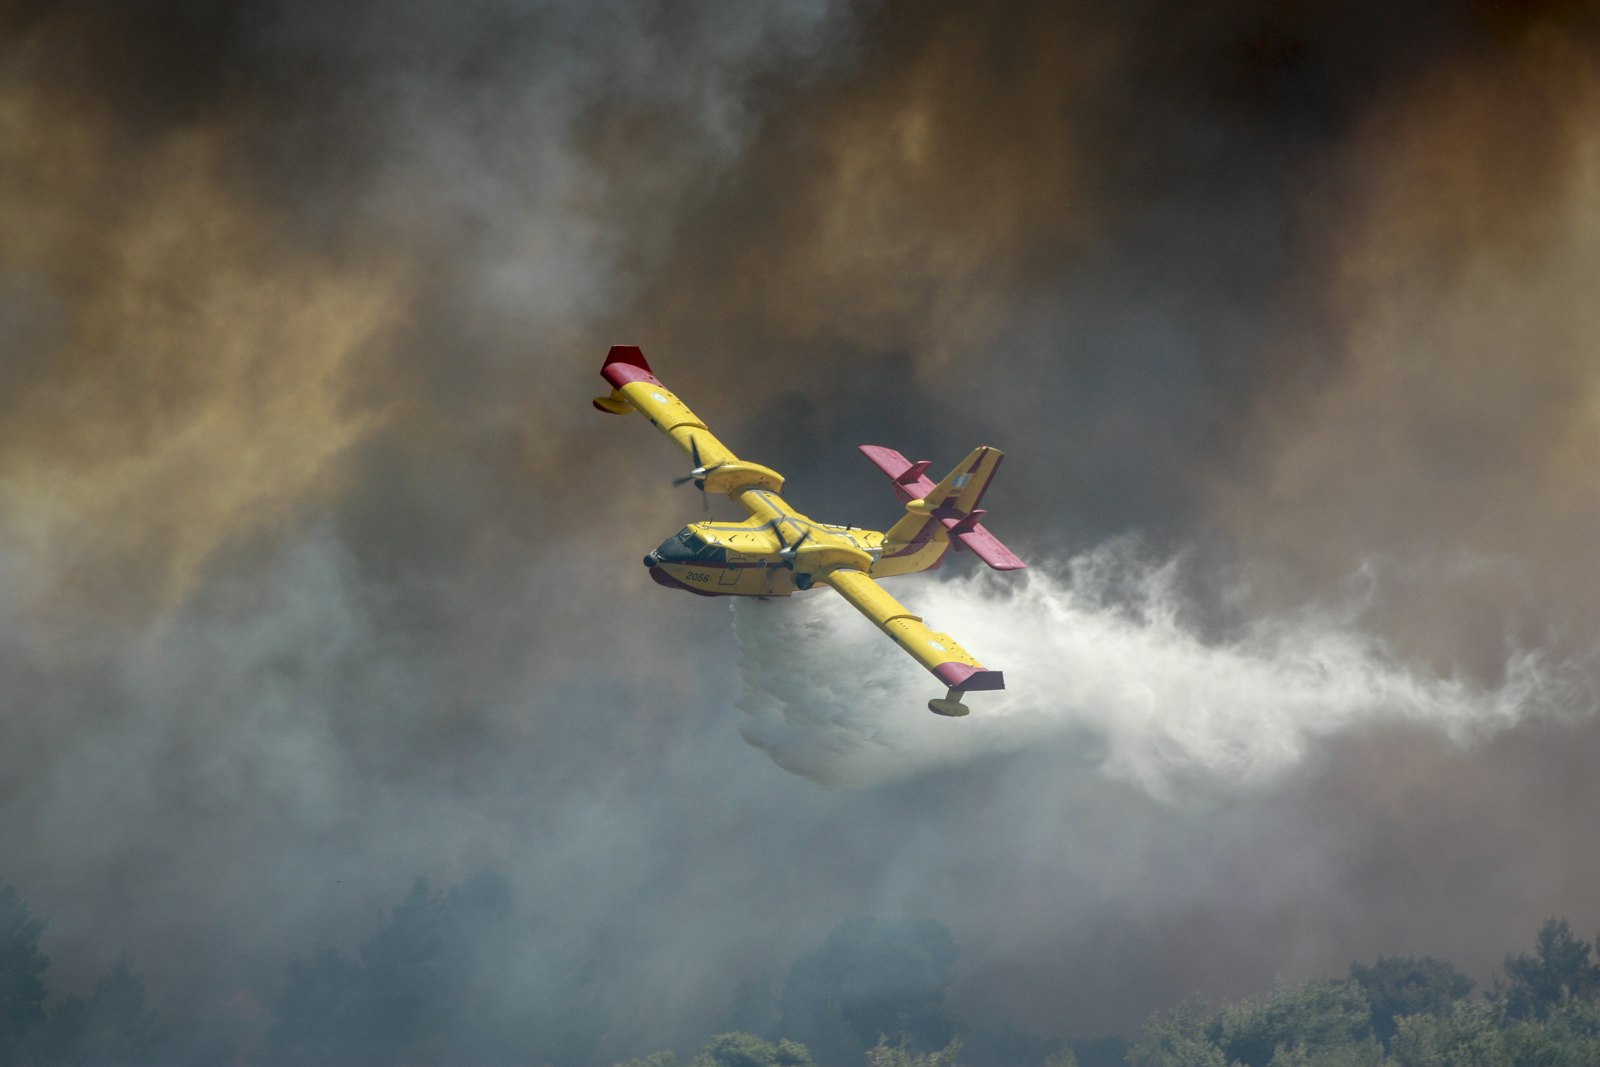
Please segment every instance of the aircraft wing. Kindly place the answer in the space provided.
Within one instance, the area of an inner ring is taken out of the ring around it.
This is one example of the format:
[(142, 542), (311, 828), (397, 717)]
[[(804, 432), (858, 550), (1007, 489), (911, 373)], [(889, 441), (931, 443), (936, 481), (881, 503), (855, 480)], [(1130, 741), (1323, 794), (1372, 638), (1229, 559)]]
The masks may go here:
[[(696, 483), (707, 492), (724, 493), (741, 500), (751, 511), (762, 514), (773, 509), (771, 500), (754, 493), (749, 499), (741, 495), (746, 490), (766, 490), (774, 494), (781, 491), (784, 478), (772, 469), (740, 459), (711, 432), (700, 418), (655, 376), (638, 346), (613, 345), (600, 373), (613, 388), (611, 395), (594, 399), (595, 408), (614, 415), (636, 410), (691, 455)], [(773, 511), (779, 517), (787, 512)]]
[(738, 460), (736, 456), (717, 439), (693, 411), (654, 376), (640, 349), (636, 346), (617, 345), (611, 348), (601, 371), (602, 377), (614, 388), (611, 396), (594, 399), (594, 406), (604, 412), (618, 414), (636, 410), (681, 447), (701, 466), (709, 467)]
[(949, 702), (965, 691), (1004, 689), (1003, 672), (986, 669), (949, 635), (931, 630), (922, 620), (865, 573), (849, 568), (840, 568), (818, 574), (816, 581), (827, 584), (838, 592), (855, 608), (870, 619), (918, 662), (952, 690)]

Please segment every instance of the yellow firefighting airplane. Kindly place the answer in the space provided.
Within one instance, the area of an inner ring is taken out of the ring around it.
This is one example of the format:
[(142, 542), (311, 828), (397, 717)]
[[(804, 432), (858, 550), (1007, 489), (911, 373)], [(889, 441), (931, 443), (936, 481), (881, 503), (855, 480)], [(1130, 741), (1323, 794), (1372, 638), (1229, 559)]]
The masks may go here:
[(695, 466), (679, 483), (693, 481), (703, 492), (725, 494), (751, 514), (745, 522), (694, 522), (644, 557), (651, 576), (659, 584), (705, 596), (787, 596), (818, 583), (832, 587), (949, 688), (946, 697), (929, 701), (930, 710), (945, 716), (965, 716), (970, 710), (960, 701), (965, 692), (1004, 689), (1003, 672), (986, 669), (947, 635), (934, 632), (873, 579), (937, 568), (952, 545), (967, 549), (997, 571), (1021, 569), (1026, 565), (979, 523), (985, 512), (977, 507), (1004, 454), (995, 448), (979, 447), (937, 485), (925, 475), (929, 461), (910, 462), (893, 449), (864, 445), (859, 449), (892, 480), (893, 489), (906, 506), (906, 515), (885, 532), (814, 522), (780, 498), (784, 477), (767, 467), (737, 458), (653, 373), (638, 346), (612, 346), (601, 372), (613, 392), (594, 401), (595, 408), (614, 415), (637, 411), (686, 450)]

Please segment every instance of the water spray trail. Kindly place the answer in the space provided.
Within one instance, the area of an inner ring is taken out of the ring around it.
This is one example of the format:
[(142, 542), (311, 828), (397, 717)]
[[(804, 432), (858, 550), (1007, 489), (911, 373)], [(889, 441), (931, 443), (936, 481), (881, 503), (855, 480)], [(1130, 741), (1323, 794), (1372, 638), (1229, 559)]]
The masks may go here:
[(1001, 585), (985, 574), (948, 582), (913, 579), (894, 585), (895, 593), (938, 626), (949, 628), (983, 661), (1006, 670), (1007, 691), (973, 697), (974, 715), (958, 722), (940, 720), (921, 709), (937, 684), (836, 597), (814, 596), (773, 603), (736, 601), (733, 608), (743, 686), (737, 705), (749, 716), (742, 735), (783, 767), (829, 786), (864, 786), (997, 752), (1049, 745), (1166, 799), (1190, 787), (1244, 787), (1269, 782), (1300, 763), (1316, 739), (1364, 724), (1411, 722), (1435, 727), (1462, 744), (1513, 725), (1531, 711), (1565, 704), (1537, 653), (1514, 654), (1501, 686), (1491, 689), (1392, 661), (1379, 641), (1332, 611), (1258, 620), (1228, 642), (1207, 643), (1185, 622), (1175, 563), (1153, 566), (1134, 562), (1125, 546), (1112, 545), (1074, 559), (1062, 577), (1038, 568), (1024, 582)]

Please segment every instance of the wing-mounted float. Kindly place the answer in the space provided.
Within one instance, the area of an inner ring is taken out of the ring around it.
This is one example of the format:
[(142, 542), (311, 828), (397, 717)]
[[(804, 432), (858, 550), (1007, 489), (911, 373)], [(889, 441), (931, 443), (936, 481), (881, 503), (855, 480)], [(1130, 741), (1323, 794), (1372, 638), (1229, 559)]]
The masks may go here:
[(614, 415), (637, 411), (686, 451), (692, 467), (678, 482), (692, 482), (704, 492), (721, 494), (743, 507), (749, 517), (741, 522), (693, 522), (644, 557), (653, 581), (704, 596), (787, 596), (820, 583), (835, 590), (947, 687), (946, 697), (929, 701), (930, 710), (946, 716), (965, 716), (969, 710), (960, 700), (967, 692), (1004, 689), (1003, 672), (986, 669), (947, 634), (934, 631), (874, 580), (939, 567), (950, 548), (969, 551), (995, 570), (1018, 570), (1026, 565), (981, 524), (986, 512), (978, 506), (1004, 455), (997, 448), (979, 447), (938, 483), (927, 477), (928, 461), (911, 462), (893, 449), (865, 444), (860, 450), (891, 479), (894, 491), (905, 507), (905, 515), (886, 532), (815, 522), (782, 499), (783, 477), (771, 468), (736, 457), (654, 373), (637, 346), (613, 346), (600, 372), (612, 391), (594, 401), (595, 408)]

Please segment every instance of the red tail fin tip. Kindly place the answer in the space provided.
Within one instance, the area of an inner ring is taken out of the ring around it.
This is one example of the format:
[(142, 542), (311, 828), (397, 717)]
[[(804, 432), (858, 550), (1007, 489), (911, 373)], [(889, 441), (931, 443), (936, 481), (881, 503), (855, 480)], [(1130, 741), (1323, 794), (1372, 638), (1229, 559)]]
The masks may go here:
[(606, 360), (600, 373), (610, 385), (619, 389), (630, 382), (643, 381), (659, 384), (639, 346), (623, 345), (614, 345), (610, 349)]

